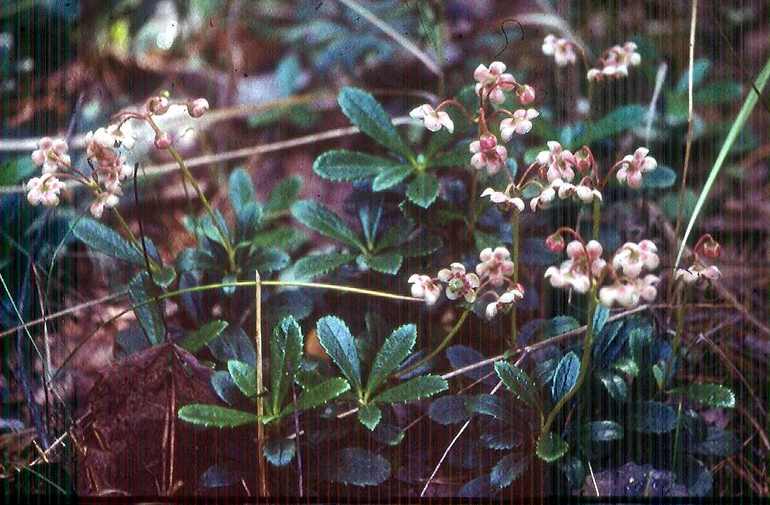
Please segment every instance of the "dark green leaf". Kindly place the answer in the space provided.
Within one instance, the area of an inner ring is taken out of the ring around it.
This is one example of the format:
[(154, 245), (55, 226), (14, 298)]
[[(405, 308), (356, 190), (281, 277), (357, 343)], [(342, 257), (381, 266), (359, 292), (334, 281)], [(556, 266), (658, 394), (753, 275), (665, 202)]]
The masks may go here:
[(247, 412), (222, 407), (214, 405), (196, 404), (192, 404), (181, 407), (178, 413), (178, 417), (187, 422), (208, 427), (230, 428), (243, 425), (256, 423), (258, 419), (254, 414)]
[(415, 171), (411, 165), (392, 165), (382, 169), (378, 175), (373, 179), (372, 186), (372, 191), (383, 191), (391, 188), (400, 183)]
[(715, 105), (737, 101), (743, 95), (742, 87), (739, 83), (732, 81), (719, 81), (707, 85), (697, 91), (693, 95), (693, 102), (700, 105)]
[(664, 189), (672, 187), (676, 181), (676, 172), (669, 167), (660, 165), (653, 171), (645, 173), (643, 177), (642, 186), (643, 189)]
[(609, 317), (610, 313), (609, 308), (608, 308), (601, 304), (597, 304), (593, 317), (592, 324), (592, 330), (595, 335), (598, 335), (603, 329)]
[(229, 360), (227, 364), (229, 372), (234, 382), (245, 396), (252, 398), (257, 396), (256, 375), (255, 368), (245, 363), (235, 360)]
[(490, 476), (490, 482), (495, 486), (499, 488), (504, 488), (508, 486), (521, 475), (528, 466), (529, 460), (526, 456), (515, 454), (511, 454), (500, 459), (496, 465), (492, 469)]
[(325, 254), (317, 254), (304, 257), (296, 262), (293, 270), (295, 279), (303, 281), (309, 281), (321, 276), (325, 275), (331, 272), (355, 259), (356, 255), (352, 254), (336, 253), (327, 253)]
[(455, 424), (466, 421), (471, 416), (465, 406), (467, 397), (463, 395), (447, 395), (434, 400), (429, 407), (428, 414), (433, 421), (443, 425)]
[(292, 215), (300, 222), (304, 225), (328, 237), (340, 241), (357, 248), (364, 249), (364, 245), (356, 235), (339, 217), (324, 206), (314, 201), (308, 200), (299, 201), (292, 205), (291, 210)]
[(365, 257), (365, 261), (369, 268), (378, 272), (393, 275), (397, 274), (403, 261), (403, 256), (396, 253), (383, 253)]
[(593, 357), (597, 367), (602, 368), (608, 368), (620, 355), (625, 345), (625, 339), (626, 333), (620, 331), (625, 321), (619, 320), (606, 325), (598, 334), (593, 347)]
[[(693, 65), (693, 88), (697, 88), (703, 81), (710, 71), (711, 65), (710, 61), (705, 58), (694, 60)], [(686, 69), (677, 82), (674, 89), (677, 94), (683, 94), (687, 93), (689, 86), (689, 69)]]
[(390, 475), (391, 468), (389, 462), (381, 456), (359, 448), (346, 448), (330, 455), (327, 467), (323, 471), (322, 475), (327, 480), (358, 486), (375, 486), (383, 483)]
[(599, 377), (610, 396), (617, 401), (624, 402), (627, 400), (628, 394), (628, 389), (625, 380), (620, 376), (612, 372), (602, 372)]
[(647, 401), (637, 405), (637, 411), (633, 417), (632, 424), (634, 430), (644, 433), (653, 433), (660, 434), (670, 432), (676, 427), (677, 421), (677, 414), (670, 406), (654, 401)]
[(271, 383), (270, 387), (272, 403), (272, 413), (277, 414), (280, 410), (295, 375), (299, 368), (303, 350), (304, 340), (300, 326), (292, 316), (287, 316), (274, 327), (270, 341), (270, 371)]
[(264, 207), (264, 213), (267, 215), (274, 215), (288, 210), (297, 198), (302, 184), (302, 178), (298, 175), (287, 177), (279, 182), (273, 189), (267, 202)]
[(448, 384), (446, 380), (436, 375), (426, 375), (413, 378), (403, 383), (386, 390), (374, 398), (373, 401), (385, 403), (390, 403), (407, 402), (427, 398), (448, 389)]
[(594, 142), (614, 136), (626, 130), (634, 128), (643, 123), (646, 112), (645, 106), (637, 105), (620, 106), (601, 119), (592, 124), (587, 125), (584, 133), (575, 139), (571, 146), (576, 148), (585, 145), (589, 145)]
[(151, 345), (157, 345), (165, 340), (166, 330), (162, 312), (163, 301), (153, 301), (153, 297), (161, 295), (157, 287), (151, 282), (146, 272), (140, 272), (130, 281), (128, 290), (130, 299), (135, 307), (134, 312)]
[(255, 366), (256, 360), (256, 354), (252, 340), (241, 327), (234, 327), (231, 325), (226, 328), (220, 336), (213, 339), (208, 345), (209, 349), (217, 360), (224, 362), (231, 360), (237, 360)]
[(228, 404), (233, 405), (240, 401), (242, 397), (239, 389), (236, 385), (227, 371), (217, 371), (212, 374), (210, 381), (212, 386), (218, 397)]
[(358, 414), (358, 418), (361, 423), (371, 431), (375, 429), (380, 422), (382, 415), (380, 408), (373, 404), (367, 404), (359, 407)]
[(550, 463), (559, 459), (567, 453), (569, 446), (567, 442), (557, 433), (550, 432), (539, 437), (536, 448), (536, 452), (539, 458)]
[(230, 173), (228, 184), (228, 194), (231, 205), (236, 215), (241, 219), (248, 204), (256, 203), (256, 193), (250, 176), (247, 171), (241, 168), (237, 168)]
[(428, 208), (437, 199), (439, 192), (439, 181), (434, 175), (426, 172), (421, 172), (407, 185), (406, 195), (411, 202), (423, 208)]
[(395, 329), (387, 338), (379, 350), (372, 364), (366, 387), (366, 395), (372, 395), (377, 389), (399, 366), (411, 352), (415, 344), (417, 337), (416, 326), (413, 324), (407, 324)]
[(510, 422), (512, 413), (501, 399), (493, 395), (487, 394), (479, 394), (479, 395), (467, 397), (465, 402), (465, 406), (468, 411), (492, 417), (498, 420), (506, 422)]
[(537, 387), (533, 380), (522, 370), (514, 365), (504, 361), (499, 361), (495, 363), (494, 367), (497, 374), (503, 382), (507, 389), (513, 393), (514, 397), (531, 407), (539, 409), (539, 402), (537, 396)]
[(301, 231), (287, 226), (284, 226), (260, 232), (254, 235), (250, 240), (250, 247), (255, 248), (265, 248), (279, 243), (286, 251), (293, 251), (299, 248), (307, 240), (307, 236)]
[[(487, 358), (478, 351), (469, 347), (460, 345), (456, 345), (447, 348), (446, 355), (453, 369), (457, 370), (481, 362)], [(463, 375), (475, 381), (482, 380), (491, 385), (496, 383), (494, 376), (488, 377), (489, 374), (495, 371), (491, 363), (482, 367), (475, 368), (463, 373)]]
[(414, 257), (425, 256), (433, 253), (440, 249), (443, 245), (441, 238), (435, 235), (420, 234), (420, 235), (409, 240), (407, 244), (398, 250), (399, 253), (406, 257)]
[(159, 287), (163, 288), (167, 288), (175, 281), (177, 276), (175, 270), (172, 266), (166, 265), (157, 270), (153, 272), (152, 277), (153, 282)]
[(358, 127), (361, 131), (383, 146), (409, 159), (414, 157), (412, 151), (405, 143), (392, 124), (390, 116), (386, 113), (382, 107), (368, 92), (352, 87), (344, 87), (338, 95), (338, 102), (344, 114), (350, 119), (351, 123)]
[(502, 428), (493, 424), (493, 428), (489, 431), (482, 433), (480, 437), (480, 443), (485, 447), (495, 450), (510, 450), (520, 446), (522, 441), (520, 433), (512, 428)]
[(114, 258), (120, 259), (138, 266), (144, 267), (146, 263), (143, 253), (134, 247), (117, 233), (108, 227), (90, 218), (82, 217), (73, 225), (72, 234), (85, 244), (91, 249)]
[(287, 266), (290, 260), (290, 258), (288, 254), (282, 250), (274, 247), (266, 249), (261, 249), (254, 253), (250, 259), (248, 266), (252, 273), (255, 270), (263, 274), (281, 270)]
[(605, 442), (617, 440), (621, 440), (624, 435), (624, 431), (621, 425), (613, 421), (606, 420), (602, 421), (597, 421), (586, 423), (583, 427), (584, 432), (590, 440), (601, 442)]
[(227, 321), (215, 320), (206, 324), (190, 334), (180, 343), (180, 346), (192, 353), (196, 353), (203, 348), (207, 346), (209, 342), (218, 337), (227, 327), (229, 323)]
[(555, 371), (551, 390), (553, 401), (557, 402), (575, 386), (580, 372), (580, 360), (574, 352), (570, 352), (562, 358)]
[(402, 168), (396, 162), (383, 158), (359, 152), (344, 150), (333, 150), (324, 153), (317, 158), (313, 165), (313, 170), (316, 174), (325, 179), (337, 182), (344, 181), (351, 182), (366, 179), (377, 176), (385, 170)]
[(8, 186), (16, 184), (20, 182), (28, 177), (32, 176), (36, 169), (37, 168), (28, 156), (21, 156), (17, 158), (7, 161), (0, 166), (0, 186)]
[(263, 453), (266, 459), (274, 466), (286, 466), (294, 459), (296, 452), (296, 445), (294, 440), (283, 438), (269, 438), (266, 442), (263, 448)]
[(355, 341), (344, 321), (334, 316), (326, 316), (318, 320), (316, 327), (318, 338), (321, 345), (349, 381), (356, 392), (362, 391), (362, 383), (359, 357)]
[[(336, 398), (351, 389), (349, 384), (346, 380), (336, 377), (327, 380), (317, 385), (309, 387), (300, 395), (297, 401), (297, 408), (301, 411), (313, 409), (323, 405), (329, 401)], [(293, 411), (293, 405), (289, 403), (289, 408), (285, 411), (284, 415)]]
[(694, 383), (687, 386), (675, 389), (673, 393), (680, 394), (684, 394), (690, 400), (709, 407), (718, 408), (735, 408), (735, 395), (732, 390), (724, 386), (717, 384), (696, 384)]

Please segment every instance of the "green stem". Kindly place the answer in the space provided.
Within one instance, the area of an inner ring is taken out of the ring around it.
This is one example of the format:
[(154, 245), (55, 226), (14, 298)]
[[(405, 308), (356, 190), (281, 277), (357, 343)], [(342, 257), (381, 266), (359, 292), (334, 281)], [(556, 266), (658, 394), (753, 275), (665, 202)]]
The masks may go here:
[(474, 168), (473, 170), (471, 178), (470, 197), (468, 213), (469, 240), (473, 242), (473, 237), (475, 229), (476, 217), (476, 197), (478, 182), (478, 177), (477, 172)]
[[(116, 217), (121, 228), (124, 232), (128, 238), (134, 248), (141, 253), (144, 253), (144, 249), (139, 241), (133, 233), (125, 220), (122, 215), (116, 207), (112, 207), (113, 213)], [(159, 266), (156, 261), (152, 258), (148, 258), (151, 268), (153, 272), (157, 271)]]
[[(511, 238), (512, 242), (511, 253), (511, 257), (513, 264), (513, 268), (512, 279), (514, 283), (518, 283), (518, 270), (520, 242), (519, 240), (520, 224), (519, 213), (514, 210), (511, 215)], [(517, 344), (517, 310), (516, 303), (512, 305), (511, 312), (510, 345), (513, 349)]]
[(457, 333), (470, 312), (470, 310), (466, 309), (439, 345), (425, 357), (414, 364), (408, 367), (405, 370), (397, 372), (399, 376), (404, 376), (417, 369), (424, 364), (428, 362), (441, 352), (452, 340)]
[(594, 198), (592, 205), (592, 239), (599, 241), (599, 236), (601, 221), (601, 201), (596, 198)]
[(194, 177), (187, 167), (182, 157), (174, 147), (169, 147), (168, 151), (177, 163), (186, 180), (191, 184), (197, 195), (211, 219), (222, 241), (223, 246), (227, 252), (229, 269), (232, 272), (236, 272), (235, 251), (226, 233), (222, 228), (221, 224), (217, 218), (211, 205)]

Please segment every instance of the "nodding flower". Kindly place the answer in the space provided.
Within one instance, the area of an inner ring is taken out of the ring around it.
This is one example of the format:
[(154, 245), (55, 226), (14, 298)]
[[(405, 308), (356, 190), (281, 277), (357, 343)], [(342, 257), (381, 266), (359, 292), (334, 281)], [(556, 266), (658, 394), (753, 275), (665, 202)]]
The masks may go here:
[(547, 167), (547, 171), (546, 175), (549, 182), (552, 182), (557, 179), (561, 179), (564, 181), (571, 182), (575, 176), (574, 168), (576, 167), (577, 161), (571, 151), (563, 149), (560, 143), (555, 141), (547, 141), (548, 150), (539, 152), (537, 156), (536, 161), (540, 164)]
[(641, 62), (641, 57), (637, 50), (637, 45), (633, 42), (626, 42), (622, 46), (616, 45), (605, 51), (604, 55), (599, 61), (599, 67), (590, 69), (587, 74), (588, 81), (600, 81), (606, 78), (611, 78), (615, 79), (628, 76), (628, 71), (630, 66), (638, 66)]
[(524, 295), (524, 289), (521, 284), (517, 283), (514, 287), (506, 291), (495, 301), (488, 304), (485, 309), (485, 314), (488, 319), (493, 319), (499, 312), (508, 310), (517, 302), (523, 299)]
[(529, 132), (532, 128), (532, 120), (540, 115), (534, 108), (516, 110), (511, 117), (503, 119), (500, 123), (500, 133), (503, 140), (507, 142), (512, 138), (514, 133), (519, 135), (523, 135)]
[(443, 111), (437, 111), (429, 104), (423, 104), (413, 109), (409, 115), (414, 119), (422, 120), (425, 126), (429, 131), (434, 132), (438, 131), (443, 127), (447, 129), (449, 133), (453, 133), (454, 127), (453, 121), (447, 112)]
[(642, 147), (636, 149), (633, 155), (626, 155), (621, 161), (621, 165), (617, 172), (617, 180), (622, 184), (626, 184), (630, 187), (636, 189), (641, 187), (644, 173), (655, 170), (657, 166), (657, 161), (652, 157), (648, 155), (649, 149)]
[(486, 169), (489, 175), (493, 175), (500, 171), (504, 166), (507, 160), (507, 150), (504, 146), (498, 145), (496, 137), (492, 134), (487, 133), (481, 135), (479, 139), (472, 142), (469, 147), (470, 151), (473, 155), (471, 159), (471, 164), (478, 170)]
[(501, 210), (508, 211), (514, 209), (519, 212), (523, 211), (525, 206), (524, 201), (518, 197), (512, 197), (503, 192), (496, 191), (492, 188), (486, 188), (480, 196), (483, 197), (489, 197), (492, 203), (496, 204), (503, 209)]
[(71, 161), (68, 153), (68, 146), (65, 140), (61, 139), (53, 139), (49, 137), (43, 137), (38, 142), (38, 149), (34, 150), (31, 155), (31, 159), (36, 166), (42, 167), (42, 172), (45, 174), (66, 171), (69, 167)]
[(510, 252), (504, 247), (496, 247), (495, 249), (487, 248), (481, 251), (479, 257), (480, 261), (475, 268), (476, 272), (482, 279), (487, 278), (493, 286), (499, 287), (505, 283), (505, 278), (512, 276), (514, 269), (514, 264), (511, 260)]
[(488, 67), (482, 64), (476, 68), (473, 75), (477, 83), (475, 87), (476, 94), (481, 97), (488, 97), (491, 102), (495, 104), (502, 104), (505, 100), (505, 93), (514, 89), (518, 84), (512, 74), (505, 72), (507, 68), (505, 64), (499, 61), (495, 61)]
[(441, 293), (441, 286), (428, 275), (414, 274), (407, 280), (411, 285), (411, 294), (416, 298), (420, 298), (424, 299), (427, 305), (434, 305), (437, 301)]
[(549, 34), (544, 39), (542, 46), (542, 52), (546, 55), (553, 56), (555, 61), (558, 66), (565, 66), (576, 63), (577, 59), (575, 51), (575, 44), (570, 40), (563, 38), (557, 38), (554, 34)]

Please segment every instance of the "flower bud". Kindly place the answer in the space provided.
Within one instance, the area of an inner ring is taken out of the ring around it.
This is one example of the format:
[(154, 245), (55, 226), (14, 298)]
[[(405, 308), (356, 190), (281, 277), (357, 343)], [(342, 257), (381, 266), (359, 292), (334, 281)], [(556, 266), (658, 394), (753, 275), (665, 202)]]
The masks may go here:
[(493, 149), (497, 144), (497, 140), (495, 136), (491, 134), (486, 134), (479, 137), (480, 146), (482, 151), (487, 151)]
[(535, 99), (535, 91), (533, 87), (529, 85), (522, 85), (517, 88), (517, 93), (519, 100), (522, 105), (526, 105), (532, 103)]
[(170, 103), (167, 97), (161, 96), (156, 96), (149, 99), (146, 104), (146, 109), (151, 113), (155, 115), (160, 115), (165, 114), (169, 109)]
[(590, 150), (587, 146), (582, 146), (575, 154), (576, 164), (579, 172), (584, 173), (588, 173), (591, 169), (593, 165), (593, 158), (592, 154)]
[(191, 117), (195, 118), (199, 118), (203, 116), (209, 109), (209, 105), (208, 101), (204, 98), (198, 98), (192, 101), (188, 101), (187, 106), (188, 113)]
[(167, 133), (162, 132), (156, 135), (154, 143), (156, 148), (161, 150), (165, 150), (169, 148), (172, 144), (171, 139)]
[(705, 235), (702, 241), (701, 250), (700, 252), (706, 257), (711, 259), (715, 259), (719, 257), (721, 253), (721, 247), (719, 243), (710, 235)]
[(557, 234), (552, 234), (546, 238), (545, 244), (548, 250), (552, 252), (560, 252), (564, 251), (566, 245), (564, 240), (561, 235)]

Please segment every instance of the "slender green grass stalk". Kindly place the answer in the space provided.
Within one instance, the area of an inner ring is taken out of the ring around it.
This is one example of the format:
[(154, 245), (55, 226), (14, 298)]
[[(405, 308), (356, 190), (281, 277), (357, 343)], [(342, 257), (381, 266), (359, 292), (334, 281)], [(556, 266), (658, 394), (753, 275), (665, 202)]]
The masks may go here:
[[(262, 292), (261, 277), (258, 271), (255, 271), (255, 339), (256, 361), (256, 388), (258, 396), (256, 403), (256, 415), (261, 420), (264, 416), (264, 402), (263, 393), (264, 389), (263, 366), (262, 325)], [(267, 475), (267, 464), (265, 460), (263, 449), (263, 441), (265, 440), (264, 425), (261, 421), (257, 423), (257, 458), (259, 470), (259, 474), (260, 496), (268, 496)]]
[(674, 270), (679, 266), (689, 237), (720, 171), (738, 136), (752, 112), (758, 101), (759, 95), (765, 87), (770, 76), (770, 56), (758, 76), (754, 87), (750, 89), (745, 101), (726, 137), (715, 162), (703, 187), (698, 198), (682, 239), (674, 266)]

